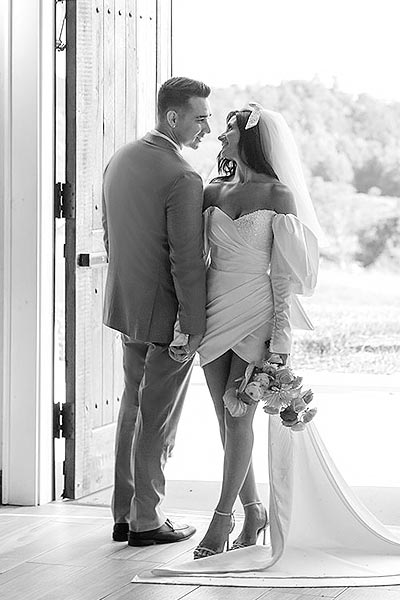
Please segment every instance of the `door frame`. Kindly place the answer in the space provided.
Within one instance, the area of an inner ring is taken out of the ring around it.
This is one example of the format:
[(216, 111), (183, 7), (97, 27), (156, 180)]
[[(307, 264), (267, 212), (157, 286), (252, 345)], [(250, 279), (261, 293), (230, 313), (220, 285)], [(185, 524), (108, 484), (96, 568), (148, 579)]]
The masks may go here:
[(5, 0), (2, 10), (0, 61), (5, 68), (0, 90), (0, 139), (4, 175), (0, 190), (2, 202), (0, 221), (2, 232), (2, 263), (0, 267), (0, 290), (2, 314), (0, 352), (2, 371), (0, 404), (2, 432), (2, 451), (0, 457), (2, 468), (2, 500), (3, 504), (36, 505), (53, 500), (53, 355), (54, 271), (53, 258), (54, 132), (54, 4), (45, 0), (21, 0), (17, 3)]

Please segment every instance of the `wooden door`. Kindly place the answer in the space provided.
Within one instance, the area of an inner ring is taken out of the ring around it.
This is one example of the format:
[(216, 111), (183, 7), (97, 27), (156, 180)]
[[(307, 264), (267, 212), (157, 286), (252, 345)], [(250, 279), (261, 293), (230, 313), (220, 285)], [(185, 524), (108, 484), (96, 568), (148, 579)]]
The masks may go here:
[(120, 336), (102, 325), (103, 297), (107, 266), (102, 238), (101, 215), (101, 193), (102, 175), (105, 165), (119, 146), (140, 136), (154, 126), (156, 113), (156, 93), (159, 83), (170, 76), (171, 54), (171, 0), (80, 0), (67, 2), (67, 104), (66, 195), (64, 199), (66, 212), (66, 364), (67, 398), (63, 411), (66, 445), (64, 497), (78, 498), (112, 485), (115, 424), (123, 387), (121, 345)]

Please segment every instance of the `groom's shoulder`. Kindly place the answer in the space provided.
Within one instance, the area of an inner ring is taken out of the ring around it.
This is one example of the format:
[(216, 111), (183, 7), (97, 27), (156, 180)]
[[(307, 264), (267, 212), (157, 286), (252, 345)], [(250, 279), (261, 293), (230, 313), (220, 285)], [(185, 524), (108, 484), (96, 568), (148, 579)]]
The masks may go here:
[(163, 160), (165, 169), (169, 172), (171, 179), (183, 179), (189, 182), (201, 182), (201, 186), (203, 187), (203, 181), (201, 176), (190, 163), (188, 163), (181, 153), (177, 152), (170, 152)]
[(220, 181), (212, 181), (206, 185), (204, 192), (204, 210), (211, 206), (217, 206), (219, 198), (221, 194), (221, 191), (223, 187), (223, 183)]
[(155, 137), (150, 134), (147, 134), (139, 139), (125, 144), (115, 153), (110, 162), (120, 166), (126, 165), (131, 167), (134, 165), (141, 170), (151, 169), (155, 177), (173, 181), (181, 177), (188, 181), (202, 181), (201, 176), (169, 142)]

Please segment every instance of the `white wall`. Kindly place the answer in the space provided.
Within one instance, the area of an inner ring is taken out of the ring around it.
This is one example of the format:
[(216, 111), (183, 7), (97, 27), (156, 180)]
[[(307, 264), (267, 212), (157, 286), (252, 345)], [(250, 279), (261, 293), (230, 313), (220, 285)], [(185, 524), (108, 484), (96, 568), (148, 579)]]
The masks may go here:
[(5, 383), (4, 371), (7, 367), (4, 351), (4, 327), (7, 320), (5, 313), (5, 287), (6, 289), (4, 268), (7, 260), (6, 251), (7, 230), (6, 223), (8, 219), (6, 197), (6, 192), (9, 187), (9, 173), (10, 165), (8, 153), (9, 124), (7, 117), (10, 113), (9, 101), (10, 97), (9, 64), (10, 24), (10, 0), (6, 0), (1, 10), (0, 27), (0, 470), (2, 470), (3, 462), (3, 391)]
[(1, 466), (3, 473), (3, 502), (23, 505), (43, 503), (52, 500), (52, 448), (53, 340), (53, 174), (54, 102), (53, 98), (54, 58), (54, 30), (53, 3), (46, 0), (3, 0), (0, 17), (2, 32), (1, 61), (3, 76), (1, 83), (0, 116), (0, 158), (4, 159), (3, 175), (0, 185), (0, 215), (1, 237), (0, 295), (1, 327), (0, 356), (2, 368), (0, 407), (2, 434)]

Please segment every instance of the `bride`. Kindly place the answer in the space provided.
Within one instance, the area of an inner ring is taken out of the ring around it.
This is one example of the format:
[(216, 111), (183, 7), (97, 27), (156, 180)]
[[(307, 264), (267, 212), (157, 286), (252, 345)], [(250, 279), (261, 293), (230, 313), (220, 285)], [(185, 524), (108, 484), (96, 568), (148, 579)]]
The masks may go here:
[[(221, 492), (210, 524), (194, 554), (194, 561), (154, 570), (157, 575), (259, 571), (269, 569), (278, 562), (285, 573), (285, 558), (299, 566), (304, 577), (320, 576), (322, 568), (327, 576), (344, 576), (349, 565), (365, 575), (369, 568), (379, 577), (384, 555), (391, 574), (399, 574), (400, 541), (362, 506), (342, 479), (326, 451), (313, 423), (309, 423), (304, 431), (292, 432), (275, 416), (269, 416), (269, 512), (261, 501), (256, 486), (251, 456), (253, 444), (252, 424), (257, 404), (248, 399), (246, 404), (237, 396), (238, 381), (242, 378), (249, 363), (265, 358), (286, 363), (290, 354), (292, 327), (313, 328), (297, 298), (297, 294), (311, 294), (316, 284), (318, 265), (318, 243), (323, 237), (305, 182), (294, 139), (283, 117), (253, 102), (248, 108), (228, 113), (226, 130), (219, 138), (223, 144), (218, 163), (220, 174), (205, 189), (205, 238), (209, 259), (206, 333), (198, 349), (200, 360), (214, 404), (225, 454)], [(234, 526), (233, 507), (238, 495), (245, 510), (243, 527), (228, 553), (228, 537)], [(268, 524), (270, 545), (256, 545), (261, 533), (265, 544)], [(371, 557), (377, 555), (376, 570)]]
[[(227, 118), (227, 129), (219, 138), (222, 143), (218, 169), (226, 175), (215, 179), (205, 190), (205, 205), (208, 242), (211, 262), (207, 279), (207, 318), (206, 333), (198, 350), (208, 386), (214, 403), (225, 453), (221, 494), (208, 531), (195, 552), (196, 559), (222, 552), (234, 523), (232, 508), (238, 494), (243, 505), (245, 516), (243, 530), (233, 544), (234, 549), (255, 544), (258, 536), (268, 526), (268, 516), (257, 491), (251, 457), (253, 443), (252, 424), (257, 404), (249, 405), (243, 415), (234, 417), (224, 405), (236, 395), (237, 380), (242, 377), (248, 364), (263, 358), (268, 344), (270, 353), (278, 356), (285, 363), (290, 352), (291, 341), (289, 272), (270, 270), (273, 241), (278, 236), (291, 242), (291, 228), (296, 221), (297, 209), (294, 194), (278, 174), (270, 157), (272, 146), (271, 132), (280, 125), (280, 116), (254, 105), (253, 112), (246, 110), (230, 113)], [(309, 200), (307, 209), (317, 223)], [(296, 252), (296, 248), (288, 246), (289, 252)]]

